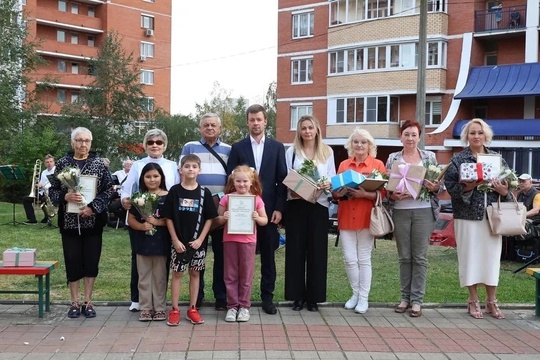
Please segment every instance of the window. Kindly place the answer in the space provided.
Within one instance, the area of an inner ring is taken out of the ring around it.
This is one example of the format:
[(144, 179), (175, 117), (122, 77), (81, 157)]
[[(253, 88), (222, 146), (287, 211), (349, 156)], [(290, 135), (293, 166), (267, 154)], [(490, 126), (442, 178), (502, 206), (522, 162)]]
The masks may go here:
[(71, 93), (71, 103), (73, 104), (78, 102), (79, 96), (79, 92), (74, 91), (72, 92)]
[(71, 63), (71, 73), (74, 74), (79, 74), (79, 64), (74, 62), (75, 63)]
[(71, 13), (74, 14), (79, 14), (79, 4), (77, 3), (71, 3)]
[(58, 89), (57, 92), (57, 102), (62, 104), (66, 102), (66, 90)]
[(66, 61), (62, 60), (58, 60), (57, 67), (58, 72), (65, 73), (67, 70), (67, 65)]
[(94, 47), (95, 45), (95, 37), (93, 35), (89, 35), (87, 38), (87, 45), (90, 47)]
[(313, 36), (314, 34), (314, 12), (306, 12), (308, 13), (296, 14), (293, 15), (293, 38), (299, 38)]
[(313, 59), (309, 58), (309, 59), (292, 60), (292, 83), (305, 83), (312, 82), (312, 71), (313, 71), (312, 67)]
[(154, 29), (154, 17), (147, 15), (141, 15), (141, 27), (147, 29)]
[(154, 44), (152, 43), (141, 42), (140, 53), (141, 56), (152, 57), (154, 57)]
[(63, 0), (58, 0), (58, 11), (65, 12), (67, 12), (67, 1)]
[(66, 40), (66, 32), (62, 30), (57, 30), (57, 41), (60, 42), (65, 42)]
[(444, 12), (446, 11), (445, 4), (446, 0), (427, 0), (427, 11), (430, 12)]
[(370, 96), (368, 97), (362, 97), (344, 98), (336, 99), (335, 107), (336, 117), (336, 123), (351, 123), (374, 122), (397, 122), (399, 109), (399, 98), (388, 96)]
[(153, 98), (145, 97), (141, 99), (141, 105), (144, 111), (149, 112), (153, 112), (154, 110), (154, 100)]
[(141, 84), (152, 85), (154, 84), (154, 72), (149, 70), (141, 70), (140, 74)]
[(91, 6), (90, 7), (89, 5), (88, 10), (87, 16), (90, 17), (95, 17), (95, 7)]
[(22, 0), (20, 1), (21, 5), (26, 5), (26, 0)]
[(442, 120), (442, 108), (440, 99), (426, 99), (426, 103), (425, 124), (428, 125), (436, 125), (441, 124)]
[(78, 34), (74, 33), (72, 33), (70, 39), (71, 37), (71, 44), (78, 44), (79, 42), (78, 38)]
[(291, 105), (291, 118), (290, 129), (292, 130), (296, 130), (298, 121), (302, 115), (309, 115), (313, 114), (313, 108), (312, 104), (293, 104), (295, 105)]
[(486, 66), (490, 66), (497, 65), (498, 59), (498, 54), (495, 50), (495, 52), (486, 52), (485, 55), (485, 64)]

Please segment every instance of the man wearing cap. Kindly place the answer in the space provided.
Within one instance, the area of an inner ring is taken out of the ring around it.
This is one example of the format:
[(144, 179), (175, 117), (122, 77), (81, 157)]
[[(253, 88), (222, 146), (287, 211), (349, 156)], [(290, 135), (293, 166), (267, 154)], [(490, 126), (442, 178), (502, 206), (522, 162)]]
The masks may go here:
[(517, 199), (519, 202), (523, 202), (527, 210), (527, 219), (531, 221), (535, 225), (540, 225), (540, 191), (533, 187), (531, 175), (525, 173), (519, 176), (519, 193)]

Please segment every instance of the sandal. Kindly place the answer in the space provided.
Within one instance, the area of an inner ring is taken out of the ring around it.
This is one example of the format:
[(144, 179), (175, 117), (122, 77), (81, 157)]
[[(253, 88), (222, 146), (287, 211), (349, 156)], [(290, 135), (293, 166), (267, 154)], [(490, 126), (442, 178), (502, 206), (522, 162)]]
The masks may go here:
[(79, 305), (77, 302), (73, 302), (70, 307), (67, 314), (68, 318), (79, 318), (81, 314), (81, 310)]
[(158, 311), (154, 313), (153, 320), (158, 321), (163, 321), (167, 319), (167, 315), (166, 315), (165, 311)]
[[(410, 317), (412, 317), (416, 318), (422, 316), (422, 310), (420, 304), (413, 304), (413, 307), (412, 305), (411, 310)], [(415, 305), (417, 305), (418, 309), (419, 310), (415, 310)]]
[(486, 314), (491, 314), (492, 317), (498, 319), (504, 319), (505, 317), (498, 305), (498, 303), (496, 299), (492, 301), (487, 301), (486, 306)]
[(468, 303), (467, 311), (470, 316), (476, 319), (482, 319), (483, 315), (481, 309), (478, 298), (475, 300), (469, 300)]
[(142, 311), (139, 316), (139, 321), (152, 321), (152, 316), (151, 312), (147, 311)]
[(96, 313), (93, 307), (93, 304), (89, 302), (85, 302), (84, 306), (84, 310), (83, 313), (86, 318), (92, 318), (96, 317)]

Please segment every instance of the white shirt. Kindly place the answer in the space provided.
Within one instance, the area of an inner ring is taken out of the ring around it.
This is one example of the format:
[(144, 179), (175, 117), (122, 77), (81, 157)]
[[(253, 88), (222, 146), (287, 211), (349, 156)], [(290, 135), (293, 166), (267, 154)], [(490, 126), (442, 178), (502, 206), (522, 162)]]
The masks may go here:
[(263, 155), (265, 139), (265, 136), (262, 137), (259, 143), (250, 135), (251, 144), (255, 162), (255, 164), (257, 172), (259, 172), (261, 165)]
[(120, 170), (119, 170), (113, 173), (112, 175), (116, 176), (120, 184), (121, 184), (126, 177), (127, 177), (128, 173), (126, 173), (124, 169)]
[(43, 194), (45, 190), (48, 194), (48, 190), (51, 186), (49, 179), (48, 180), (47, 175), (53, 175), (55, 170), (55, 166), (53, 166), (51, 170), (47, 169), (43, 170), (41, 174), (39, 183), (43, 185), (43, 186), (44, 187), (39, 189), (39, 194)]
[(133, 193), (138, 191), (138, 185), (141, 172), (144, 166), (150, 162), (159, 164), (162, 169), (165, 176), (166, 190), (168, 190), (174, 185), (180, 183), (180, 178), (176, 162), (168, 160), (163, 157), (156, 159), (149, 157), (144, 158), (134, 162), (128, 174), (126, 179), (122, 185), (121, 192), (121, 199), (132, 196)]

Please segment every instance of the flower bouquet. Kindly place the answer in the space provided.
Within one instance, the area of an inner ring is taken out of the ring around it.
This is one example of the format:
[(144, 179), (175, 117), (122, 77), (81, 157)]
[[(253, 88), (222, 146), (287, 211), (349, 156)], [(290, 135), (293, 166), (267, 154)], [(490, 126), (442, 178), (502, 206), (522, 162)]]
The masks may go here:
[[(508, 189), (509, 191), (513, 191), (517, 190), (519, 182), (518, 179), (517, 175), (513, 170), (509, 169), (505, 169), (499, 174), (498, 178), (501, 180), (507, 179), (505, 180), (508, 184)], [(491, 182), (487, 183), (484, 183), (477, 186), (478, 191), (487, 192), (493, 191), (493, 187)]]
[(388, 180), (389, 178), (388, 174), (378, 171), (380, 170), (375, 169), (374, 168), (370, 174), (366, 176), (366, 179), (383, 180)]
[[(431, 162), (427, 162), (423, 165), (426, 169), (426, 173), (423, 179), (428, 181), (433, 182), (439, 178), (444, 168), (443, 166)], [(433, 195), (423, 184), (419, 196), (420, 201), (424, 201), (429, 200)]]
[[(68, 167), (63, 169), (57, 176), (57, 178), (67, 189), (71, 191), (80, 193), (82, 188), (80, 184), (80, 180), (81, 176), (80, 169), (76, 167)], [(84, 199), (84, 195), (80, 194), (83, 196), (83, 201), (77, 204), (78, 207), (81, 208), (87, 205), (86, 199)]]
[[(137, 192), (132, 196), (131, 200), (132, 206), (134, 206), (144, 219), (155, 214), (155, 212), (159, 203), (159, 196), (156, 194), (147, 192), (143, 193)], [(146, 235), (153, 236), (158, 230), (153, 226), (151, 230), (146, 231)]]
[[(325, 176), (321, 177), (318, 172), (317, 167), (314, 161), (306, 159), (302, 164), (301, 168), (298, 171), (298, 173), (304, 176), (311, 178), (318, 186), (326, 184), (329, 180)], [(330, 190), (324, 190), (325, 194), (330, 195)]]

